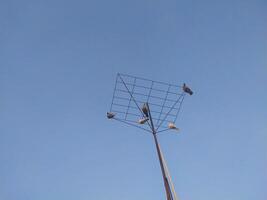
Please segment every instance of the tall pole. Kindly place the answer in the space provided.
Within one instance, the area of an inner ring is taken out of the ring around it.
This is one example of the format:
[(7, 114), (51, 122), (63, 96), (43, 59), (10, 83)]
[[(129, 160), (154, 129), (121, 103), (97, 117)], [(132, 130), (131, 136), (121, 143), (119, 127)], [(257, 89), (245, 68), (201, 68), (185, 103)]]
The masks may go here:
[(167, 200), (173, 200), (173, 199), (170, 187), (167, 176), (165, 170), (161, 153), (159, 146), (159, 144), (157, 138), (156, 131), (154, 127), (153, 121), (151, 115), (151, 114), (148, 103), (146, 103), (146, 105), (148, 112), (149, 116), (149, 120), (151, 124), (152, 132), (156, 147), (159, 160), (162, 174), (163, 179), (166, 193)]

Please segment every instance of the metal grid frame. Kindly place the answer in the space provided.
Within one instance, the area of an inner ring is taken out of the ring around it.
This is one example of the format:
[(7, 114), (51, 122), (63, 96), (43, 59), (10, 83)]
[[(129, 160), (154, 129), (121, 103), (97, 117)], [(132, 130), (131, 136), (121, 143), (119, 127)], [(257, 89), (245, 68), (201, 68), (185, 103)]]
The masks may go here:
[(175, 123), (177, 119), (179, 113), (181, 109), (181, 106), (185, 97), (185, 93), (181, 86), (143, 78), (120, 73), (118, 73), (116, 79), (111, 106), (110, 107), (110, 112), (114, 113), (115, 115), (114, 119), (132, 126), (142, 129), (151, 133), (153, 133), (152, 125), (149, 120), (144, 124), (139, 124), (138, 119), (145, 117), (141, 109), (143, 104), (148, 103), (150, 108), (151, 116), (154, 123), (154, 128), (157, 133), (169, 130), (168, 123)]

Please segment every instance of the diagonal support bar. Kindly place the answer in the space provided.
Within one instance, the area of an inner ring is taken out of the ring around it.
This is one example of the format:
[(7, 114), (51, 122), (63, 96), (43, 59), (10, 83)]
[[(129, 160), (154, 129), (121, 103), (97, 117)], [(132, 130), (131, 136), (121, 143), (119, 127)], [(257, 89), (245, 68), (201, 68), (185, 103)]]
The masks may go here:
[[(144, 114), (139, 106), (137, 102), (128, 88), (126, 84), (120, 75), (121, 74), (118, 75), (123, 83), (129, 94), (131, 98), (134, 102), (141, 113), (143, 117), (145, 117)], [(151, 125), (150, 125), (148, 121), (147, 123), (150, 127), (152, 129)]]
[[(183, 99), (185, 94), (183, 93), (173, 105), (169, 110), (165, 116), (161, 121), (157, 129), (158, 130), (160, 126), (161, 126), (164, 121), (165, 119), (166, 121), (166, 119), (170, 113), (176, 105), (180, 100), (182, 97)], [(179, 108), (178, 113), (180, 109), (181, 108)]]

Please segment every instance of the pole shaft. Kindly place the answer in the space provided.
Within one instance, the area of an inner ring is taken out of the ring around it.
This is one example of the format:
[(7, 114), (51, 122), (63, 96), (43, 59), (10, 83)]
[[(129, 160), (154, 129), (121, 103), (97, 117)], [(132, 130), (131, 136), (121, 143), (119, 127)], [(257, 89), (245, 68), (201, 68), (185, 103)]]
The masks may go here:
[(154, 127), (153, 121), (151, 115), (148, 103), (146, 103), (146, 104), (148, 111), (149, 117), (151, 124), (152, 131), (154, 140), (156, 147), (159, 160), (162, 174), (163, 179), (164, 183), (164, 185), (166, 193), (167, 200), (171, 200), (173, 199), (172, 196), (171, 191), (166, 174), (161, 153), (159, 146), (158, 139), (157, 141), (156, 131)]
[(158, 142), (156, 134), (153, 134), (154, 139), (156, 147), (159, 160), (162, 173), (162, 175), (164, 183), (166, 194), (167, 200), (172, 200), (172, 196), (170, 188), (166, 174), (165, 169), (164, 167), (162, 158), (161, 153)]

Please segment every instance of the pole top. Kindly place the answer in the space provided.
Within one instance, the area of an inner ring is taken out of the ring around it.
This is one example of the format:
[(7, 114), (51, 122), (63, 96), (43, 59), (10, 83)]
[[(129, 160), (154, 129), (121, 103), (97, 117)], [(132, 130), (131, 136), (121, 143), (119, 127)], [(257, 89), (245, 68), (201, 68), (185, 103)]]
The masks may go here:
[(118, 73), (116, 79), (110, 110), (107, 114), (107, 118), (116, 120), (141, 129), (154, 134), (172, 129), (177, 130), (176, 126), (174, 125), (180, 112), (183, 101), (186, 94), (193, 94), (192, 90), (186, 85), (176, 85), (134, 76), (125, 74)]

